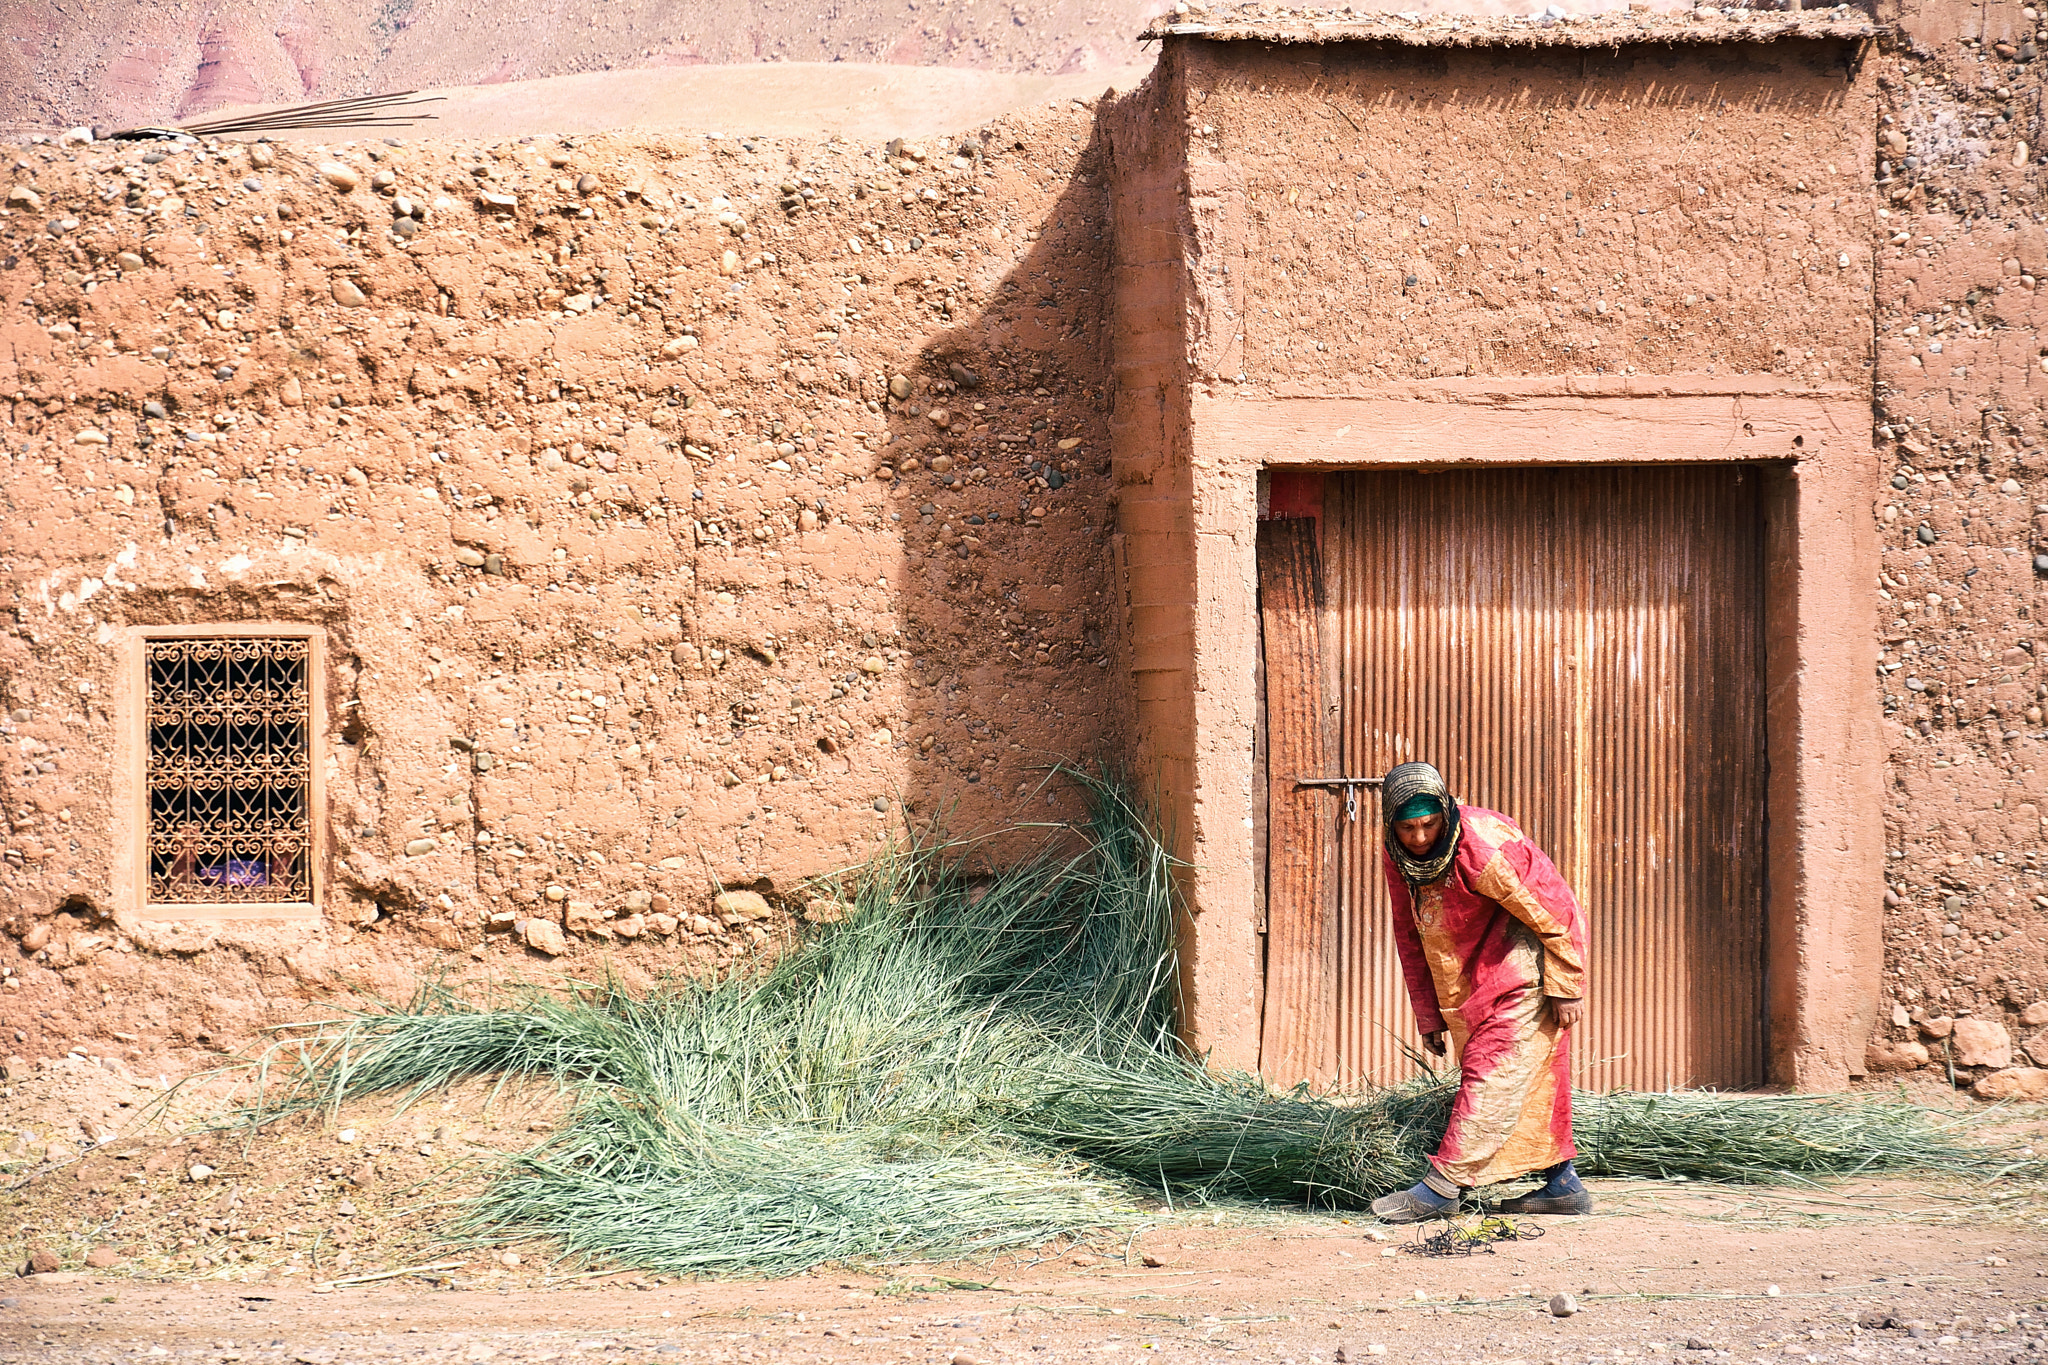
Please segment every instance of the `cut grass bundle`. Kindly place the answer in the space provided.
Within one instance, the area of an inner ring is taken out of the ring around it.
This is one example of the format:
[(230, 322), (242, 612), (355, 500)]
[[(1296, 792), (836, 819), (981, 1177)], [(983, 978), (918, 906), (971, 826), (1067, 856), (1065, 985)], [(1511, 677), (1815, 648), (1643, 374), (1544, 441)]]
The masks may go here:
[[(1104, 1066), (1065, 1086), (1050, 1086), (1029, 1111), (1012, 1119), (1012, 1130), (1158, 1188), (1352, 1207), (1413, 1181), (1444, 1132), (1458, 1080), (1454, 1068), (1355, 1096), (1275, 1094), (1251, 1077), (1210, 1075), (1190, 1062), (1144, 1068)], [(1579, 1172), (1589, 1176), (1668, 1178), (1771, 1184), (1834, 1176), (1934, 1170), (1986, 1177), (2040, 1165), (1969, 1145), (1961, 1135), (1966, 1122), (1905, 1103), (1854, 1096), (1575, 1092), (1573, 1125)]]
[[(987, 878), (965, 876), (958, 846), (935, 842), (893, 849), (833, 888), (850, 913), (809, 933), (769, 965), (713, 980), (675, 980), (639, 996), (614, 984), (575, 986), (565, 998), (535, 990), (493, 1009), (429, 988), (404, 1009), (331, 1020), (280, 1044), (258, 1064), (261, 1076), (289, 1064), (291, 1083), (254, 1117), (384, 1091), (422, 1092), (469, 1076), (551, 1076), (577, 1092), (564, 1130), (508, 1164), (454, 1228), (481, 1241), (548, 1235), (571, 1253), (670, 1273), (790, 1273), (829, 1261), (975, 1256), (1130, 1220), (1133, 1188), (1162, 1189), (1169, 1198), (1242, 1198), (1351, 1207), (1413, 1180), (1442, 1130), (1454, 1083), (1442, 1074), (1359, 1096), (1276, 1095), (1252, 1076), (1219, 1076), (1175, 1050), (1172, 862), (1122, 787), (1093, 775), (1073, 774), (1092, 798), (1088, 825), (1051, 831), (1041, 854)], [(1989, 1160), (1910, 1107), (1843, 1100), (1662, 1095), (1580, 1097), (1581, 1167), (1588, 1172), (1753, 1180), (1932, 1166), (1981, 1169)]]
[(1586, 1174), (1769, 1183), (1819, 1177), (1917, 1170), (1983, 1175), (2036, 1166), (1961, 1141), (1962, 1119), (1948, 1119), (1908, 1103), (1855, 1096), (1725, 1095), (1698, 1092), (1579, 1094), (1574, 1095), (1574, 1131), (1583, 1155), (1578, 1165)]
[(1074, 1058), (1003, 1119), (1006, 1130), (1036, 1145), (1066, 1151), (1174, 1197), (1249, 1198), (1353, 1208), (1417, 1178), (1424, 1156), (1440, 1137), (1450, 1094), (1440, 1083), (1378, 1091), (1367, 1104), (1347, 1105), (1297, 1093), (1275, 1094), (1254, 1076), (1212, 1074), (1193, 1061), (1167, 1055), (1109, 1063)]
[(998, 1144), (969, 1137), (938, 1146), (913, 1131), (796, 1128), (750, 1132), (708, 1128), (667, 1104), (596, 1098), (586, 1103), (571, 1131), (541, 1151), (518, 1157), (458, 1224), (457, 1231), (488, 1241), (533, 1230), (558, 1240), (566, 1251), (668, 1272), (796, 1273), (827, 1262), (973, 1257), (1109, 1224), (1130, 1216), (1129, 1202), (1101, 1181)]

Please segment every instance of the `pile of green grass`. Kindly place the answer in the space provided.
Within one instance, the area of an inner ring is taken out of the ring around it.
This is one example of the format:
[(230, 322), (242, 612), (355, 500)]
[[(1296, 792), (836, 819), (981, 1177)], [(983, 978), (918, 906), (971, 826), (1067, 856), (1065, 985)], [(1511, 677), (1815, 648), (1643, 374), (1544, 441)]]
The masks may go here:
[[(1414, 1180), (1443, 1126), (1454, 1084), (1442, 1075), (1355, 1097), (1274, 1093), (1252, 1076), (1214, 1074), (1176, 1049), (1172, 861), (1122, 786), (1073, 772), (1092, 800), (1087, 825), (1049, 830), (1041, 853), (989, 877), (966, 876), (956, 846), (934, 843), (896, 848), (832, 888), (850, 913), (811, 931), (768, 964), (709, 980), (682, 978), (640, 995), (611, 984), (524, 993), (494, 1008), (430, 987), (406, 1007), (328, 1021), (279, 1044), (259, 1066), (290, 1081), (251, 1117), (393, 1091), (417, 1094), (476, 1076), (552, 1078), (576, 1092), (572, 1116), (559, 1133), (508, 1162), (450, 1231), (485, 1241), (542, 1235), (587, 1258), (672, 1273), (793, 1273), (827, 1262), (970, 1257), (1130, 1221), (1138, 1195), (1353, 1206)], [(1852, 1171), (1983, 1165), (1986, 1159), (1918, 1109), (1840, 1099), (1588, 1095), (1578, 1099), (1583, 1171), (1766, 1181)]]

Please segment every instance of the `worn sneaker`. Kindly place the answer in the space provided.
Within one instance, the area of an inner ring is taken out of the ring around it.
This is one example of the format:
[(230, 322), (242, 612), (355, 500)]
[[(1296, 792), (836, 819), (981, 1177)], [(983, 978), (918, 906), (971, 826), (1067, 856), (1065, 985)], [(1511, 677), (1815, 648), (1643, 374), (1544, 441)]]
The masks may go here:
[(1583, 1215), (1592, 1213), (1593, 1204), (1589, 1192), (1582, 1188), (1575, 1191), (1555, 1196), (1545, 1195), (1539, 1190), (1506, 1200), (1496, 1206), (1498, 1212), (1507, 1214)]
[(1404, 1190), (1375, 1199), (1370, 1206), (1372, 1212), (1384, 1222), (1396, 1224), (1416, 1223), (1452, 1216), (1458, 1212), (1459, 1201), (1455, 1199), (1435, 1203), (1417, 1196), (1412, 1190)]

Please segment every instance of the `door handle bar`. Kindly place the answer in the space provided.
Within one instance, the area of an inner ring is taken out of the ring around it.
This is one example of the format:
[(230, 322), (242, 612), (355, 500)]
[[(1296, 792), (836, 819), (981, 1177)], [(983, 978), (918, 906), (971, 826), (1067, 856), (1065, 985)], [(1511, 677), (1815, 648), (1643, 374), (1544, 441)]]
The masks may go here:
[(1358, 816), (1358, 789), (1362, 787), (1376, 789), (1382, 786), (1384, 779), (1377, 777), (1298, 777), (1295, 784), (1297, 788), (1312, 788), (1330, 790), (1340, 789), (1344, 792), (1346, 814), (1350, 823), (1356, 823)]

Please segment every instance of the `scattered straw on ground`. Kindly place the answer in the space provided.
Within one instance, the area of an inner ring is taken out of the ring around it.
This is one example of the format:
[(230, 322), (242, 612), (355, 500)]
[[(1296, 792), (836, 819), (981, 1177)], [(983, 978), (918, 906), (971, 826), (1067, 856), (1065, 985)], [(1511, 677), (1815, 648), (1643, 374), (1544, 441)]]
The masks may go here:
[[(408, 1006), (297, 1028), (233, 1079), (247, 1097), (233, 1128), (126, 1148), (113, 1142), (30, 1185), (19, 1207), (20, 1242), (59, 1237), (68, 1255), (103, 1244), (153, 1273), (346, 1277), (433, 1264), (444, 1274), (510, 1271), (503, 1254), (546, 1246), (569, 1269), (624, 1266), (655, 1276), (798, 1273), (820, 1265), (987, 1261), (1210, 1209), (1352, 1207), (1413, 1180), (1442, 1129), (1455, 1086), (1449, 1073), (1354, 1097), (1277, 1094), (1253, 1076), (1211, 1074), (1174, 1044), (1171, 862), (1134, 804), (1113, 784), (1082, 775), (1095, 807), (1086, 829), (1052, 831), (1041, 855), (991, 877), (966, 877), (957, 845), (896, 848), (831, 889), (847, 910), (768, 965), (715, 979), (678, 980), (644, 993), (602, 981), (478, 1000), (430, 987)], [(1696, 1200), (1701, 1218), (1764, 1221), (2037, 1217), (2039, 1164), (1969, 1140), (1964, 1120), (1889, 1097), (1672, 1094), (1581, 1095), (1575, 1122), (1585, 1174), (1789, 1185), (1782, 1196), (1663, 1186), (1651, 1198)], [(1962, 1200), (1822, 1189), (1821, 1179), (1934, 1171)]]

